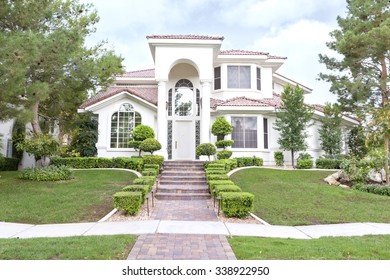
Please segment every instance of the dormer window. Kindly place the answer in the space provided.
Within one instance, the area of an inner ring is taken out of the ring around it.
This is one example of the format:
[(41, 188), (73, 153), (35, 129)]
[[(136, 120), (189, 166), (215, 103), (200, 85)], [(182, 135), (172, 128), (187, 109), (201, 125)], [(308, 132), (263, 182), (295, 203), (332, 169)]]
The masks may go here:
[(251, 88), (251, 67), (249, 66), (229, 66), (227, 67), (228, 73), (228, 88), (232, 88), (249, 89)]

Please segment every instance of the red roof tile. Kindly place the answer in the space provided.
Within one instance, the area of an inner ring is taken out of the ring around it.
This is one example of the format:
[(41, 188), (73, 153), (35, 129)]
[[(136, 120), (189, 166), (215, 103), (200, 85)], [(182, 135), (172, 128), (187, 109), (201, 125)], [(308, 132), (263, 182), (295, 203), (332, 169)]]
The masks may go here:
[(218, 54), (223, 55), (252, 55), (256, 56), (261, 55), (265, 55), (269, 58), (267, 59), (287, 59), (287, 57), (285, 57), (270, 55), (269, 53), (265, 52), (256, 51), (238, 50), (223, 50)]
[(85, 102), (79, 107), (84, 110), (85, 108), (95, 104), (108, 98), (124, 92), (126, 92), (130, 94), (138, 97), (154, 105), (157, 105), (157, 91), (158, 91), (157, 87), (149, 86), (136, 86), (132, 87), (111, 87), (106, 90), (99, 93), (91, 98)]
[(206, 40), (224, 40), (224, 37), (222, 36), (216, 36), (198, 35), (150, 35), (145, 38), (150, 39), (187, 39)]
[(119, 75), (116, 76), (118, 77), (135, 78), (154, 78), (155, 76), (155, 69), (143, 69), (145, 70), (140, 70), (127, 72), (123, 74)]

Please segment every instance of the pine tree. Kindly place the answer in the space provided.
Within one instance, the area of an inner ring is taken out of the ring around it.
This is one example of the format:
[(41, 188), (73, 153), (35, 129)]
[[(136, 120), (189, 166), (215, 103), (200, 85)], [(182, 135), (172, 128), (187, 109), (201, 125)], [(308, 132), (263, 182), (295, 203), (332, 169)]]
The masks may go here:
[[(331, 91), (336, 94), (343, 110), (347, 110), (365, 116), (368, 130), (372, 129), (376, 131), (375, 135), (381, 135), (387, 158), (389, 158), (390, 118), (389, 88), (390, 42), (390, 5), (388, 0), (347, 0), (347, 12), (345, 18), (337, 17), (339, 28), (330, 33), (333, 40), (327, 43), (328, 48), (338, 53), (340, 59), (320, 54), (320, 62), (324, 63), (331, 73), (321, 73), (320, 78), (331, 83)], [(388, 161), (385, 162), (386, 182), (389, 182), (389, 174)]]
[(324, 109), (324, 117), (321, 121), (323, 126), (318, 130), (320, 138), (322, 151), (323, 149), (328, 157), (333, 157), (341, 153), (342, 138), (341, 123), (341, 110), (337, 104), (326, 103)]
[(310, 126), (313, 113), (313, 109), (304, 103), (304, 91), (298, 85), (294, 88), (289, 85), (287, 85), (281, 95), (282, 104), (276, 114), (277, 118), (274, 127), (280, 134), (278, 141), (281, 149), (291, 151), (292, 165), (294, 168), (294, 156), (296, 152), (303, 151), (308, 147), (305, 141), (308, 135), (306, 129)]

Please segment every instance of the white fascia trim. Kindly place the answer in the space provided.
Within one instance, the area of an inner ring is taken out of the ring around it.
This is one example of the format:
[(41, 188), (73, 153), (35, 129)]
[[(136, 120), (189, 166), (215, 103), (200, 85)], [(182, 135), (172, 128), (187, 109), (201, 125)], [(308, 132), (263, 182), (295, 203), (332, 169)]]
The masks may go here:
[(217, 106), (216, 111), (275, 111), (275, 107), (269, 106), (259, 107), (261, 106)]
[(295, 86), (298, 85), (304, 89), (307, 93), (312, 93), (313, 89), (309, 88), (310, 87), (304, 86), (304, 85), (282, 75), (277, 73), (273, 73), (273, 77), (280, 80), (281, 81), (287, 84), (291, 84)]

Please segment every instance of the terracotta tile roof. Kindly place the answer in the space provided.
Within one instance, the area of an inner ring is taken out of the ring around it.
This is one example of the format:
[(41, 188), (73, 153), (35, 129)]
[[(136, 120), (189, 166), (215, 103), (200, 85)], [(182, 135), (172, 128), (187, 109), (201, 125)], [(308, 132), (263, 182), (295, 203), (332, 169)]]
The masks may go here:
[(223, 50), (218, 54), (223, 55), (256, 55), (256, 56), (261, 55), (265, 55), (269, 58), (267, 59), (287, 59), (287, 57), (277, 56), (271, 55), (267, 52), (254, 51), (240, 50)]
[(155, 69), (143, 69), (145, 70), (140, 70), (127, 72), (123, 74), (119, 75), (116, 76), (118, 77), (135, 78), (154, 78), (155, 76)]
[(224, 40), (224, 37), (222, 36), (216, 36), (198, 35), (149, 35), (145, 37), (148, 39), (187, 39), (206, 40)]
[(84, 110), (85, 108), (95, 104), (108, 98), (124, 92), (126, 92), (130, 94), (138, 97), (154, 105), (157, 105), (157, 91), (158, 91), (157, 87), (151, 86), (136, 86), (132, 87), (111, 87), (106, 90), (99, 93), (91, 98), (85, 102), (79, 107)]
[(241, 97), (237, 97), (225, 100), (223, 100), (211, 98), (210, 103), (210, 107), (214, 109), (215, 109), (219, 106), (232, 106), (253, 107), (269, 107), (267, 106), (275, 107), (279, 107), (281, 103), (280, 97), (281, 96), (274, 93), (272, 98), (262, 99), (258, 99), (248, 98), (243, 96)]

